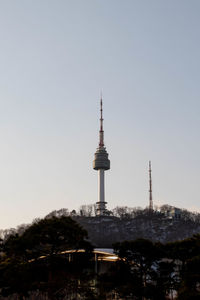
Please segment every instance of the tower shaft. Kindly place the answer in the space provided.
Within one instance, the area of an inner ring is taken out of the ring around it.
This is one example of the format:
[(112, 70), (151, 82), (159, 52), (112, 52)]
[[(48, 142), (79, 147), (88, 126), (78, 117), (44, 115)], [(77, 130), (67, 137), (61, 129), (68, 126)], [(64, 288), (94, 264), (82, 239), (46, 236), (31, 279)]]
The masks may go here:
[(98, 172), (98, 201), (97, 203), (99, 215), (104, 215), (106, 210), (105, 193), (105, 186), (104, 169), (99, 169)]
[(105, 203), (105, 186), (104, 175), (104, 171), (103, 169), (99, 169), (98, 172), (98, 198), (99, 202), (103, 203), (104, 201)]

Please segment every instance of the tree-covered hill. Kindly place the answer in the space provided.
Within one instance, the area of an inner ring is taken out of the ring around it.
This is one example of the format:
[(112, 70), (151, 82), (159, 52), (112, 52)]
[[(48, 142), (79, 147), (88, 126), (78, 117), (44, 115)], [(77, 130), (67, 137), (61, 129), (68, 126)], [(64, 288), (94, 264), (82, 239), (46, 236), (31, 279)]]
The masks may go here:
[(142, 238), (165, 243), (183, 239), (191, 236), (200, 232), (200, 223), (189, 220), (179, 219), (173, 218), (169, 218), (161, 214), (151, 214), (145, 213), (132, 218), (127, 217), (123, 218), (110, 216), (100, 217), (74, 217), (77, 222), (83, 226), (88, 232), (89, 237), (91, 242), (97, 247), (112, 247), (112, 244), (116, 242), (121, 242), (127, 240), (133, 240), (138, 238)]
[(187, 210), (174, 207), (168, 205), (164, 205), (151, 212), (147, 209), (123, 207), (117, 207), (111, 211), (108, 211), (106, 216), (98, 216), (95, 209), (95, 205), (83, 205), (78, 212), (74, 211), (69, 212), (68, 210), (64, 209), (51, 212), (47, 217), (63, 215), (69, 215), (87, 230), (90, 241), (97, 247), (112, 247), (112, 243), (121, 242), (127, 240), (133, 240), (138, 238), (142, 238), (165, 243), (184, 239), (192, 236), (200, 232), (200, 214), (198, 213), (191, 212)]
[[(166, 244), (141, 238), (134, 240), (120, 242), (113, 244), (114, 253), (119, 257), (110, 263), (106, 262), (106, 267), (99, 273), (96, 264), (104, 263), (104, 261), (98, 261), (91, 245), (87, 240), (87, 231), (71, 218), (64, 216), (57, 217), (53, 216), (35, 222), (25, 229), (23, 233), (10, 235), (1, 241), (0, 268), (0, 300), (79, 300), (109, 300), (113, 299), (120, 300), (124, 299), (131, 300), (196, 300), (200, 299), (200, 235), (195, 235), (191, 238)], [(85, 251), (73, 251), (80, 249), (85, 249)]]
[[(95, 216), (86, 216), (62, 209), (51, 213), (43, 219), (35, 220), (32, 224), (5, 232), (0, 244), (0, 300), (73, 300), (105, 300), (116, 299), (139, 300), (143, 299), (154, 300), (195, 300), (200, 299), (200, 235), (196, 234), (189, 238), (181, 240), (183, 234), (192, 235), (192, 231), (199, 229), (198, 219), (194, 220), (193, 215), (185, 214), (173, 216), (160, 212), (150, 212), (146, 210), (136, 209), (134, 215), (108, 216), (101, 217)], [(107, 262), (103, 272), (99, 272), (95, 265), (102, 263), (93, 252), (93, 246), (88, 240), (87, 225), (89, 229), (90, 240), (94, 241), (99, 245), (112, 245), (114, 252), (118, 257), (116, 261)], [(170, 243), (156, 242), (162, 237), (175, 240), (177, 235), (179, 240)], [(141, 237), (146, 234), (153, 236), (152, 240)], [(157, 231), (153, 231), (154, 226)], [(84, 229), (80, 224), (84, 225)]]
[[(89, 241), (96, 247), (112, 247), (112, 243), (121, 242), (127, 240), (133, 240), (138, 238), (142, 238), (165, 243), (184, 239), (200, 233), (200, 214), (195, 212), (191, 212), (187, 210), (165, 205), (158, 207), (151, 213), (148, 209), (136, 208), (130, 208), (125, 206), (121, 207), (117, 207), (112, 210), (107, 212), (107, 215), (100, 217), (97, 214), (95, 205), (82, 205), (78, 211), (72, 210), (71, 212), (67, 209), (56, 210), (49, 213), (45, 218), (46, 219), (54, 217), (62, 217), (60, 216), (70, 217), (80, 224), (88, 233)], [(4, 230), (0, 230), (0, 238), (4, 239), (11, 234), (17, 234), (21, 235), (30, 225), (24, 224), (14, 228)], [(37, 218), (35, 222), (40, 221)]]

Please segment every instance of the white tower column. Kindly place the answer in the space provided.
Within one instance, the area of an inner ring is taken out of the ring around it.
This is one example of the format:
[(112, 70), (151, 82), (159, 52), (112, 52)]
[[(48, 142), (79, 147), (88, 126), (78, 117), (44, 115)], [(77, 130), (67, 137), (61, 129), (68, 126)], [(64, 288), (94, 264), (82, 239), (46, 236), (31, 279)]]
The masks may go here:
[(99, 169), (98, 172), (98, 202), (101, 202), (99, 203), (105, 202), (105, 188), (104, 173), (104, 169)]

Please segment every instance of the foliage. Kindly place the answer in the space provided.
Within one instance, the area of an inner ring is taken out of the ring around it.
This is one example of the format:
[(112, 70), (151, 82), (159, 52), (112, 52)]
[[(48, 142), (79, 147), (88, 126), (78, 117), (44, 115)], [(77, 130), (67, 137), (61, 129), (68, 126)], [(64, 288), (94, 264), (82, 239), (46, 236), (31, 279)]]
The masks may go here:
[(148, 299), (159, 300), (170, 299), (185, 300), (200, 299), (200, 236), (196, 234), (193, 238), (168, 244), (153, 243), (148, 240), (140, 239), (133, 241), (127, 241), (115, 244), (114, 249), (119, 258), (109, 271), (99, 277), (99, 283), (102, 299), (106, 298), (110, 294), (115, 294), (116, 299)]
[[(87, 232), (77, 223), (69, 217), (60, 216), (60, 218), (56, 217), (48, 218), (35, 222), (20, 235), (16, 233), (8, 237), (2, 244), (2, 253), (0, 261), (0, 288), (2, 297), (15, 293), (22, 295), (27, 295), (29, 291), (38, 290), (48, 292), (49, 299), (57, 299), (57, 291), (65, 290), (67, 292), (71, 291), (84, 294), (88, 289), (88, 282), (91, 276), (87, 271), (90, 261), (92, 250), (92, 246), (87, 240)], [(67, 250), (77, 251), (78, 249), (82, 249), (86, 251), (75, 255), (69, 254)], [(80, 292), (79, 285), (80, 280), (85, 285), (85, 289)]]
[[(94, 262), (92, 258), (92, 247), (87, 238), (87, 233), (75, 220), (83, 216), (91, 218), (95, 211), (95, 206), (82, 206), (80, 212), (70, 211), (64, 209), (52, 212), (42, 220), (37, 219), (30, 225), (23, 225), (17, 228), (1, 232), (0, 247), (1, 252), (0, 259), (0, 297), (11, 295), (15, 293), (21, 297), (28, 295), (30, 291), (44, 293), (46, 299), (63, 299), (68, 295), (72, 295), (76, 299), (100, 300), (114, 298), (139, 300), (144, 299), (161, 300), (168, 299), (187, 300), (200, 299), (200, 235), (198, 234), (188, 239), (165, 244), (157, 243), (141, 238), (136, 240), (117, 243), (113, 245), (114, 250), (119, 259), (111, 264), (104, 274), (94, 274)], [(161, 215), (165, 217), (165, 212), (169, 211), (170, 206), (164, 206), (159, 214), (155, 211), (151, 216), (148, 210), (124, 208), (116, 208), (112, 213), (117, 215), (121, 219), (137, 218), (140, 223), (140, 217), (151, 218)], [(67, 250), (75, 250), (74, 256)], [(184, 211), (182, 217), (189, 218)], [(84, 249), (85, 252), (77, 252), (78, 249)]]

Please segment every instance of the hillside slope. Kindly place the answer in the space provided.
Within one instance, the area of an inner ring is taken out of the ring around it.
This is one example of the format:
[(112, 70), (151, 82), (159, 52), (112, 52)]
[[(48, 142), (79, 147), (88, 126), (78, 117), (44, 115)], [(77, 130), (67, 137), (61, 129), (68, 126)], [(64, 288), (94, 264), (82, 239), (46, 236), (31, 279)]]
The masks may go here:
[(163, 243), (179, 240), (189, 237), (195, 234), (200, 233), (200, 223), (189, 220), (178, 219), (172, 218), (168, 218), (162, 215), (150, 214), (152, 215), (144, 215), (138, 216), (134, 218), (120, 218), (111, 216), (95, 217), (82, 217), (78, 216), (73, 218), (84, 227), (88, 232), (89, 238), (95, 247), (112, 247), (113, 243), (126, 240), (133, 240), (138, 238), (142, 238), (149, 239), (153, 241), (159, 241)]

